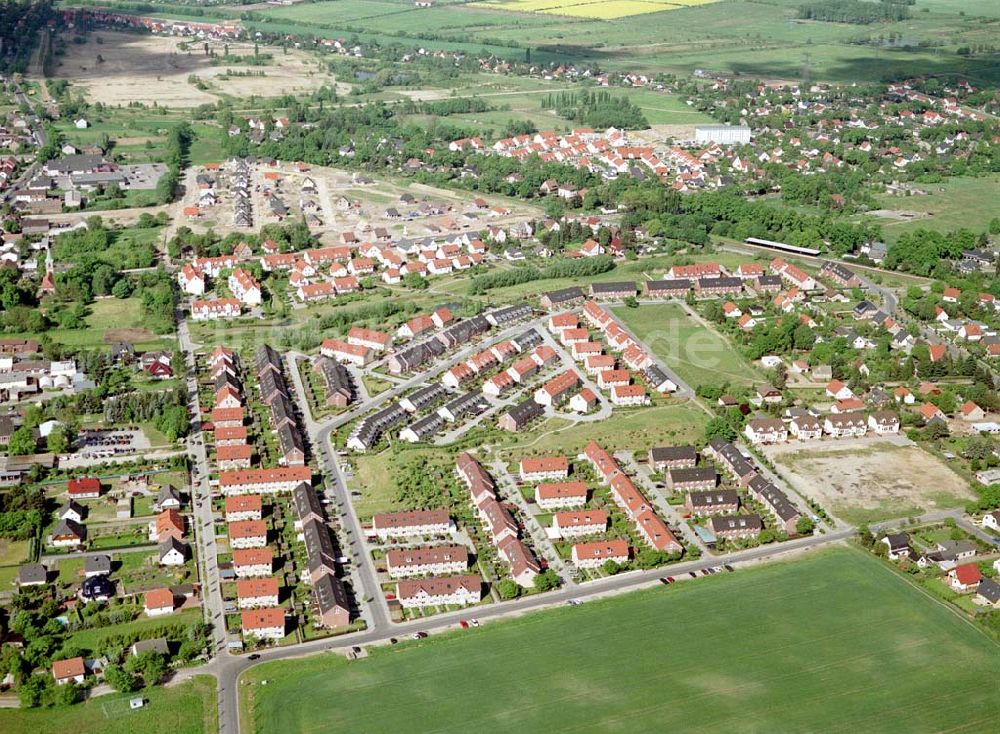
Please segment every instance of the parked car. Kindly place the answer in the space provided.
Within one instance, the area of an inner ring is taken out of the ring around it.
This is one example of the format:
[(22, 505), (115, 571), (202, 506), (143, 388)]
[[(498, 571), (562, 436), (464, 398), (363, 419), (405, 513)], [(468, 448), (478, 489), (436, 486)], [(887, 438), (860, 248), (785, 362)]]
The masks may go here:
[(468, 621), (463, 619), (464, 620), (459, 620), (459, 624), (462, 629), (468, 629), (470, 625)]

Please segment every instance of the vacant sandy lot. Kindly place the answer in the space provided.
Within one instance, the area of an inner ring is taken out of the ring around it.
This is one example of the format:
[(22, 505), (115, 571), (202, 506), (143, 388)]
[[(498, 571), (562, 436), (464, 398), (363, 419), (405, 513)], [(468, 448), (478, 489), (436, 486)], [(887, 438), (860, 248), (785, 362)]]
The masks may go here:
[[(191, 41), (187, 51), (178, 50), (181, 38), (100, 31), (90, 34), (85, 44), (66, 43), (66, 55), (60, 57), (55, 77), (71, 80), (75, 85), (86, 88), (88, 101), (111, 105), (124, 105), (135, 102), (171, 107), (193, 107), (229, 96), (241, 99), (252, 95), (269, 96), (306, 93), (325, 84), (334, 84), (334, 76), (319, 70), (318, 61), (303, 52), (291, 51), (286, 55), (279, 49), (261, 47), (261, 53), (271, 53), (274, 57), (270, 65), (255, 67), (226, 64), (214, 66), (204, 53), (201, 41)], [(229, 43), (229, 52), (233, 55), (252, 55), (253, 44)], [(266, 76), (224, 78), (228, 69), (243, 71), (262, 71)], [(194, 74), (209, 87), (201, 91), (188, 78)], [(224, 51), (221, 43), (212, 43), (212, 47), (220, 57)], [(103, 62), (96, 61), (99, 54)]]
[(842, 520), (852, 523), (879, 521), (961, 506), (974, 496), (966, 482), (937, 458), (900, 438), (887, 440), (865, 438), (848, 441), (831, 441), (818, 444), (788, 444), (778, 447), (769, 447), (766, 452), (783, 476), (802, 494), (812, 497)]
[[(508, 214), (494, 215), (482, 210), (476, 211), (477, 219), (468, 219), (463, 216), (473, 210), (473, 194), (434, 187), (413, 182), (396, 182), (382, 178), (371, 178), (370, 183), (360, 184), (354, 181), (352, 172), (329, 167), (313, 166), (301, 172), (291, 163), (281, 162), (274, 166), (260, 164), (253, 167), (251, 196), (255, 228), (280, 221), (270, 213), (266, 195), (273, 192), (289, 209), (292, 217), (308, 214), (315, 215), (320, 221), (309, 226), (327, 244), (341, 244), (340, 234), (354, 231), (362, 240), (369, 239), (374, 228), (385, 228), (393, 240), (459, 231), (477, 232), (490, 225), (509, 226), (542, 215), (537, 207), (491, 195), (480, 195), (491, 205), (501, 206), (509, 210)], [(219, 181), (217, 206), (204, 208), (201, 219), (187, 219), (180, 216), (182, 207), (197, 204), (200, 193), (194, 183), (196, 175), (205, 169), (193, 167), (187, 172), (186, 191), (182, 203), (175, 206), (177, 221), (198, 231), (210, 228), (221, 233), (240, 231), (233, 226), (233, 199), (228, 187), (228, 173), (213, 174)], [(409, 212), (424, 202), (440, 206), (443, 214), (410, 217)], [(317, 186), (315, 193), (303, 193), (302, 188), (307, 178)], [(404, 194), (410, 194), (418, 203), (410, 205), (400, 202)], [(390, 208), (400, 209), (402, 217), (389, 217), (385, 211)], [(276, 172), (281, 175), (277, 182), (267, 180), (264, 176)]]

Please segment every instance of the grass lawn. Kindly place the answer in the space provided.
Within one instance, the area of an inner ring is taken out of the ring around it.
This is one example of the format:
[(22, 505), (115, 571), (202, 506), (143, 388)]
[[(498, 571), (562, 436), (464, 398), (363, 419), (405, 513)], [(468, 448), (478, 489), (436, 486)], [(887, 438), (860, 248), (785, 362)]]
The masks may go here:
[(430, 462), (447, 454), (447, 449), (412, 449), (395, 456), (392, 450), (386, 450), (374, 455), (353, 457), (357, 468), (354, 480), (349, 482), (352, 491), (361, 491), (362, 497), (352, 497), (351, 501), (358, 515), (363, 519), (368, 519), (377, 512), (394, 511), (404, 508), (397, 498), (398, 489), (396, 480), (393, 474), (396, 467), (394, 456), (397, 462), (414, 460), (420, 456)]
[(164, 434), (155, 427), (152, 421), (146, 421), (138, 424), (153, 447), (169, 447), (171, 443)]
[(561, 609), (372, 652), (367, 660), (349, 663), (339, 657), (325, 656), (258, 666), (243, 677), (253, 686), (240, 686), (256, 732), (423, 731), (557, 732), (580, 731), (658, 732), (669, 731), (988, 731), (1000, 713), (994, 682), (1000, 671), (998, 647), (963, 618), (858, 550), (840, 548), (793, 561)]
[(25, 563), (28, 559), (30, 541), (26, 540), (13, 540), (0, 538), (0, 565), (15, 565)]
[[(46, 709), (0, 709), (0, 730), (7, 732), (72, 732), (79, 734), (199, 734), (217, 731), (216, 685), (213, 676), (199, 675), (190, 681), (173, 686), (148, 688), (136, 693), (106, 695), (75, 706)], [(142, 696), (148, 703), (140, 710), (129, 710), (128, 699)]]
[(104, 641), (107, 637), (163, 627), (178, 625), (190, 626), (202, 619), (201, 609), (190, 609), (159, 618), (149, 618), (142, 616), (131, 622), (99, 628), (81, 630), (71, 634), (65, 639), (64, 644), (78, 647), (84, 649), (99, 652)]
[(624, 308), (615, 309), (615, 313), (629, 329), (686, 382), (693, 387), (705, 384), (720, 384), (724, 382), (747, 385), (761, 379), (756, 370), (717, 332), (708, 330), (685, 313), (680, 304), (644, 305), (634, 309)]
[[(85, 318), (86, 327), (78, 329), (52, 329), (44, 333), (51, 337), (53, 341), (69, 346), (83, 348), (111, 348), (106, 338), (107, 332), (114, 330), (123, 330), (122, 335), (132, 341), (137, 349), (144, 351), (159, 349), (168, 349), (177, 344), (171, 336), (160, 337), (145, 329), (141, 313), (141, 306), (138, 298), (118, 299), (112, 297), (96, 300), (89, 308), (90, 312)], [(42, 334), (24, 334), (25, 338), (39, 338)]]
[(392, 387), (393, 383), (367, 374), (362, 376), (362, 382), (369, 396), (375, 396)]
[(571, 424), (561, 419), (554, 418), (540, 424), (534, 437), (529, 432), (516, 434), (511, 438), (516, 439), (514, 446), (502, 445), (497, 447), (509, 459), (517, 458), (526, 450), (538, 455), (554, 454), (572, 456), (580, 453), (590, 440), (594, 440), (610, 451), (625, 450), (645, 451), (654, 446), (698, 443), (702, 441), (705, 424), (709, 416), (692, 403), (677, 402), (668, 404), (627, 411), (616, 410), (610, 419), (594, 423)]
[(12, 586), (17, 581), (19, 566), (0, 566), (0, 591), (13, 591)]

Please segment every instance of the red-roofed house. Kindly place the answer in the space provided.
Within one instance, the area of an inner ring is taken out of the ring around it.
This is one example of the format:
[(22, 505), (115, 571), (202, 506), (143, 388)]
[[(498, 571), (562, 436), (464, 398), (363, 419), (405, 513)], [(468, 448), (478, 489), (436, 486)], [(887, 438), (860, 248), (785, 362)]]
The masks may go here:
[(264, 609), (245, 610), (241, 612), (241, 628), (244, 636), (264, 639), (281, 640), (285, 634), (285, 616), (283, 608), (268, 608)]
[(266, 607), (276, 607), (278, 603), (280, 586), (279, 578), (272, 576), (260, 578), (237, 579), (237, 592), (238, 608), (247, 609)]
[(577, 568), (588, 568), (592, 569), (601, 567), (609, 560), (619, 564), (627, 563), (629, 559), (629, 549), (627, 541), (619, 539), (575, 544), (572, 549), (571, 557), (574, 564)]
[(67, 493), (71, 499), (94, 499), (99, 498), (101, 490), (100, 480), (93, 477), (84, 477), (69, 480), (67, 487)]
[(960, 407), (959, 412), (962, 419), (969, 421), (978, 421), (985, 418), (985, 412), (982, 408), (972, 401), (967, 401)]
[(948, 582), (950, 587), (957, 593), (970, 593), (976, 590), (982, 580), (982, 575), (978, 566), (974, 562), (957, 566), (948, 572)]
[(929, 358), (931, 362), (937, 362), (944, 358), (947, 354), (947, 345), (928, 345)]
[(68, 683), (72, 683), (79, 684), (84, 682), (86, 670), (83, 657), (75, 657), (69, 659), (54, 661), (52, 665), (52, 670), (53, 676), (57, 685), (62, 685)]
[(174, 594), (167, 588), (160, 588), (148, 591), (145, 595), (144, 606), (144, 611), (147, 616), (152, 617), (160, 616), (173, 613), (174, 609)]
[(569, 460), (565, 457), (541, 457), (537, 458), (525, 458), (520, 461), (519, 472), (522, 481), (531, 482), (547, 479), (559, 479), (568, 477), (569, 469)]
[(919, 412), (926, 422), (936, 418), (944, 418), (945, 416), (943, 412), (936, 406), (930, 403), (925, 403), (920, 407)]

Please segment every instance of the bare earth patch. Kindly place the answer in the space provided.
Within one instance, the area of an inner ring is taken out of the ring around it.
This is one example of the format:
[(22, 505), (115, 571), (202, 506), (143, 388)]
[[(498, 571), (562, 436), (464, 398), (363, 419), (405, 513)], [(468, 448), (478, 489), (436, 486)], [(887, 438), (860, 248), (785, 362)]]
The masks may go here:
[(121, 328), (108, 330), (104, 336), (104, 342), (113, 344), (120, 342), (127, 342), (132, 343), (153, 341), (158, 337), (148, 330), (143, 328)]
[[(222, 95), (240, 98), (255, 95), (267, 97), (279, 94), (301, 94), (335, 82), (332, 76), (318, 70), (316, 59), (300, 51), (282, 53), (280, 49), (262, 48), (261, 53), (271, 53), (274, 58), (269, 65), (257, 67), (223, 63), (213, 67), (200, 42), (191, 42), (187, 52), (178, 49), (179, 38), (101, 31), (90, 34), (84, 44), (68, 43), (54, 75), (86, 88), (88, 101), (114, 106), (136, 102), (171, 107), (192, 107), (217, 101)], [(246, 56), (253, 54), (253, 44), (230, 42), (230, 54)], [(242, 71), (263, 72), (265, 76), (218, 78), (226, 75), (227, 69)], [(191, 74), (208, 84), (208, 90), (201, 90), (188, 80)], [(223, 44), (214, 43), (210, 45), (220, 57), (224, 52)]]
[(860, 439), (847, 442), (831, 442), (808, 446), (789, 444), (779, 447), (769, 447), (766, 452), (782, 474), (802, 494), (812, 497), (836, 516), (849, 523), (873, 522), (963, 506), (973, 495), (967, 483), (937, 458), (914, 445), (901, 445), (900, 440), (888, 441)]

